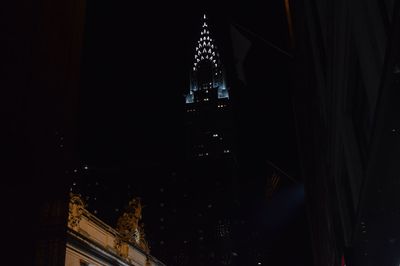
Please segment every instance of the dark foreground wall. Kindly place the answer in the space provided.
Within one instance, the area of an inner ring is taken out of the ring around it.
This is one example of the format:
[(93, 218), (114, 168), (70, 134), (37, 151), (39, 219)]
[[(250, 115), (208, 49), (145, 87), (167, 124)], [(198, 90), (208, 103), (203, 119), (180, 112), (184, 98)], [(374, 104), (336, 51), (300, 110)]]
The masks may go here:
[(77, 0), (69, 1), (23, 0), (3, 2), (0, 11), (0, 43), (1, 72), (0, 76), (1, 100), (1, 149), (3, 156), (0, 180), (2, 209), (1, 219), (2, 237), (2, 264), (7, 265), (15, 264), (24, 265), (41, 265), (63, 265), (63, 255), (64, 227), (66, 220), (66, 198), (68, 190), (69, 176), (67, 171), (71, 171), (74, 165), (74, 144), (80, 58), (85, 10), (85, 1)]
[(297, 120), (298, 139), (303, 175), (306, 181), (306, 196), (314, 249), (314, 265), (341, 265), (343, 256), (347, 265), (398, 265), (400, 261), (398, 251), (400, 235), (398, 227), (399, 219), (399, 169), (398, 159), (400, 154), (399, 139), (399, 100), (398, 69), (399, 33), (398, 6), (394, 1), (360, 0), (344, 1), (321, 1), (306, 0), (295, 3), (295, 15), (297, 55), (295, 70), (296, 87), (294, 91), (294, 103)]

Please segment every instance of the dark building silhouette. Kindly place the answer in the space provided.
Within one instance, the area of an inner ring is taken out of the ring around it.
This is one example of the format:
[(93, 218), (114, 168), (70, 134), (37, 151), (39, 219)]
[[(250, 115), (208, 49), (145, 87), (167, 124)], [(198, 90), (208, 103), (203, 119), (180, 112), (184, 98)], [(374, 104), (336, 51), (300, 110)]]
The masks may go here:
[(386, 266), (399, 264), (400, 260), (399, 252), (400, 236), (399, 225), (400, 219), (399, 178), (400, 170), (398, 160), (400, 154), (399, 137), (399, 47), (399, 3), (395, 1), (357, 1), (306, 0), (300, 3), (293, 1), (294, 6), (296, 39), (296, 54), (294, 99), (297, 122), (298, 139), (302, 170), (305, 181), (307, 203), (314, 254), (314, 265), (361, 265), (366, 266), (379, 265)]
[(199, 232), (198, 249), (193, 245), (189, 261), (189, 265), (233, 265), (232, 256), (232, 240), (231, 236), (232, 210), (234, 203), (234, 184), (236, 176), (236, 167), (234, 150), (234, 124), (230, 93), (226, 80), (225, 69), (214, 38), (210, 31), (207, 16), (203, 15), (200, 35), (196, 45), (190, 76), (190, 87), (185, 99), (186, 122), (187, 164), (185, 171), (193, 186), (188, 189), (190, 204), (195, 211), (194, 215), (194, 230)]
[[(1, 193), (1, 201), (5, 203), (0, 224), (5, 230), (2, 236), (4, 243), (2, 250), (2, 265), (9, 265), (17, 263), (23, 265), (65, 265), (65, 228), (68, 209), (67, 201), (68, 195), (68, 185), (71, 179), (70, 171), (75, 164), (77, 120), (76, 120), (80, 65), (86, 1), (60, 1), (54, 2), (25, 0), (20, 2), (5, 2), (1, 10), (0, 21), (2, 34), (0, 48), (2, 70), (0, 76), (0, 87), (4, 89), (2, 100), (2, 149), (5, 159), (2, 164)], [(24, 252), (19, 247), (24, 246)]]
[(195, 48), (193, 63), (190, 80), (190, 88), (186, 98), (186, 103), (187, 149), (187, 155), (192, 158), (211, 158), (216, 159), (230, 156), (233, 151), (233, 144), (232, 135), (233, 125), (231, 109), (230, 94), (227, 86), (224, 67), (218, 51), (217, 46), (210, 32), (206, 15), (204, 15), (199, 39)]

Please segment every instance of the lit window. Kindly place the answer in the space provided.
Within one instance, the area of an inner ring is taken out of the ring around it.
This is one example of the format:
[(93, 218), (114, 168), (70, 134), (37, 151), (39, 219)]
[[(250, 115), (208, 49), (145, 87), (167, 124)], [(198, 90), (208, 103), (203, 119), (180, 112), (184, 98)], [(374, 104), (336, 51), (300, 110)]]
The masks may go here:
[(218, 134), (213, 134), (213, 137), (218, 137)]

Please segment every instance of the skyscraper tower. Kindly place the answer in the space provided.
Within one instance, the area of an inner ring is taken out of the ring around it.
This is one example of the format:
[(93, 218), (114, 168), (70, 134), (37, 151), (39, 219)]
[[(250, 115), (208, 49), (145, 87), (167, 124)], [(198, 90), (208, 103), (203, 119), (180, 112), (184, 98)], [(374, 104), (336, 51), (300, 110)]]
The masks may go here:
[(187, 139), (187, 156), (191, 162), (186, 165), (187, 169), (186, 176), (191, 182), (187, 189), (190, 196), (185, 200), (194, 212), (191, 217), (197, 236), (197, 247), (194, 243), (192, 254), (188, 255), (191, 265), (235, 265), (232, 256), (232, 235), (231, 228), (235, 198), (234, 188), (236, 168), (234, 157), (235, 153), (234, 142), (234, 127), (231, 105), (230, 93), (226, 80), (225, 71), (215, 40), (210, 32), (207, 15), (203, 15), (199, 38), (196, 44), (190, 72), (190, 87), (185, 99)]
[(210, 32), (206, 15), (204, 15), (199, 39), (196, 45), (190, 79), (190, 88), (186, 98), (186, 111), (187, 115), (186, 124), (188, 133), (187, 146), (187, 155), (191, 158), (205, 159), (206, 158), (215, 159), (232, 157), (233, 147), (232, 122), (230, 98), (230, 94), (226, 84), (225, 71), (215, 41), (212, 37)]

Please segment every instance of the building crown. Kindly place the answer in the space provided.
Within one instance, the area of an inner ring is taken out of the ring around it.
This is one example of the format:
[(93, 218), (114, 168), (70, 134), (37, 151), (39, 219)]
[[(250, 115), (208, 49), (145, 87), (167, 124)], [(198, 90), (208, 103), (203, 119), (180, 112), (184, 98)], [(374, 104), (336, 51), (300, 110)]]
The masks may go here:
[(190, 88), (189, 92), (186, 96), (186, 103), (192, 103), (195, 101), (194, 92), (203, 89), (218, 89), (218, 98), (229, 98), (229, 94), (225, 84), (224, 70), (221, 62), (219, 53), (215, 41), (212, 37), (209, 28), (207, 16), (204, 14), (203, 16), (201, 29), (199, 38), (195, 47), (194, 55), (194, 59), (192, 67), (190, 82)]

